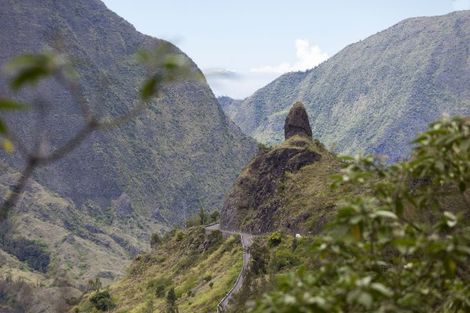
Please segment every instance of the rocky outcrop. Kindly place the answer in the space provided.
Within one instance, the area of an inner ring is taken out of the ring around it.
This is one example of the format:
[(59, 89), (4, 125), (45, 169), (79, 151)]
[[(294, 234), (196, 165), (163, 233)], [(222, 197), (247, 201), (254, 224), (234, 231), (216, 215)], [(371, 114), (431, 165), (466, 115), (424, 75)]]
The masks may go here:
[(278, 192), (283, 180), (287, 173), (295, 173), (305, 166), (321, 160), (323, 155), (311, 148), (314, 144), (311, 138), (312, 135), (306, 111), (301, 103), (296, 103), (291, 110), (285, 124), (286, 141), (281, 145), (273, 149), (268, 149), (262, 152), (254, 158), (242, 172), (225, 199), (221, 216), (221, 228), (229, 230), (240, 230), (251, 233), (263, 233), (275, 229), (274, 221), (276, 212), (280, 205), (280, 200)]
[(286, 140), (295, 135), (305, 136), (311, 139), (312, 137), (312, 132), (309, 121), (308, 115), (303, 104), (300, 102), (296, 102), (290, 110), (287, 116), (285, 121), (284, 130), (285, 140)]

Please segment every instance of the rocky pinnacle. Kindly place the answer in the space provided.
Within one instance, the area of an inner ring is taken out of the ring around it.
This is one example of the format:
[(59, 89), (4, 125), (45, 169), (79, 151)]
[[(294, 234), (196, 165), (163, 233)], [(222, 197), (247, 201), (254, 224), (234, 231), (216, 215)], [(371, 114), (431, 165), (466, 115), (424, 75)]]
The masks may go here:
[(290, 110), (286, 118), (284, 128), (285, 140), (295, 135), (299, 135), (309, 137), (307, 138), (312, 138), (312, 132), (309, 121), (307, 113), (304, 106), (301, 102), (296, 102)]

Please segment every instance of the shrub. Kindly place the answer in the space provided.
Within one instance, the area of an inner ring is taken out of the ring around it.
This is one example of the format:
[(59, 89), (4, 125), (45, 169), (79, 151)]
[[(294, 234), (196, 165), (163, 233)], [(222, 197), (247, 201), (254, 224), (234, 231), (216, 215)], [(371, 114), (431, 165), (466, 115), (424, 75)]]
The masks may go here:
[(299, 265), (300, 261), (299, 260), (292, 252), (284, 250), (279, 250), (281, 251), (276, 251), (276, 252), (270, 261), (270, 267), (275, 271), (273, 272), (278, 272), (284, 269)]
[(273, 231), (268, 238), (268, 242), (270, 247), (274, 247), (279, 245), (282, 241), (282, 233), (279, 231)]
[(150, 281), (147, 285), (147, 289), (152, 291), (155, 295), (156, 297), (161, 298), (165, 296), (167, 289), (167, 287), (172, 285), (172, 283), (170, 279), (164, 278), (158, 278)]
[(211, 223), (214, 223), (218, 221), (220, 217), (220, 212), (217, 210), (213, 211), (210, 215), (210, 219)]
[(151, 248), (154, 249), (162, 242), (162, 239), (158, 233), (153, 233), (151, 237), (150, 244)]
[(177, 231), (176, 233), (175, 240), (178, 242), (182, 241), (184, 238), (184, 233), (181, 231)]
[(90, 291), (99, 291), (101, 289), (102, 285), (101, 281), (99, 277), (96, 277), (94, 281), (93, 279), (88, 280), (87, 285), (87, 290)]
[(97, 310), (104, 311), (110, 310), (114, 305), (110, 294), (109, 291), (105, 290), (106, 291), (98, 292), (94, 293), (90, 298), (90, 301)]
[(250, 267), (251, 269), (256, 275), (265, 274), (267, 273), (267, 265), (269, 261), (269, 253), (268, 249), (257, 240), (255, 240), (250, 248), (251, 262)]
[(176, 304), (177, 297), (175, 292), (174, 288), (172, 288), (168, 291), (166, 299), (166, 312), (169, 313), (176, 313), (178, 312), (178, 308)]

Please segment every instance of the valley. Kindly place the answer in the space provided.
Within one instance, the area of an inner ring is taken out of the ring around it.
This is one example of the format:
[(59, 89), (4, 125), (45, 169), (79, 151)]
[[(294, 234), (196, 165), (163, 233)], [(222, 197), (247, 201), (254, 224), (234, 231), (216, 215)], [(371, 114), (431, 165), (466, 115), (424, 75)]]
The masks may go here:
[[(0, 0), (0, 219), (0, 313), (250, 313), (411, 312), (462, 313), (470, 311), (470, 121), (470, 10), (461, 10), (438, 16), (412, 17), (346, 47), (324, 61), (301, 70), (287, 62), (281, 75), (243, 100), (213, 93), (226, 82), (248, 79), (235, 70), (203, 69), (175, 44), (143, 34), (99, 0)], [(318, 47), (309, 46), (296, 57), (318, 56)], [(216, 84), (211, 72), (220, 75)], [(11, 207), (7, 200), (17, 196)]]

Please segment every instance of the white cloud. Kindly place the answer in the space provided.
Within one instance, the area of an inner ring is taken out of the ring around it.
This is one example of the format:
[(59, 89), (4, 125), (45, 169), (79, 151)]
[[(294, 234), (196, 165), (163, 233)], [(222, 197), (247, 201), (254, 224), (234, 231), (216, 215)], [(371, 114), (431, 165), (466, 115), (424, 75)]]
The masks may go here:
[(272, 66), (264, 66), (250, 69), (251, 72), (256, 73), (282, 74), (287, 72), (296, 71), (302, 71), (313, 68), (324, 61), (328, 59), (328, 54), (324, 52), (317, 46), (311, 44), (308, 40), (298, 39), (295, 41), (296, 55), (296, 62), (292, 64), (288, 62), (284, 62), (278, 65)]
[(452, 0), (452, 5), (453, 9), (458, 11), (459, 10), (469, 10), (470, 8), (470, 0)]
[(240, 74), (235, 70), (223, 68), (209, 68), (203, 70), (205, 76), (209, 78), (216, 79), (236, 79), (240, 78)]

